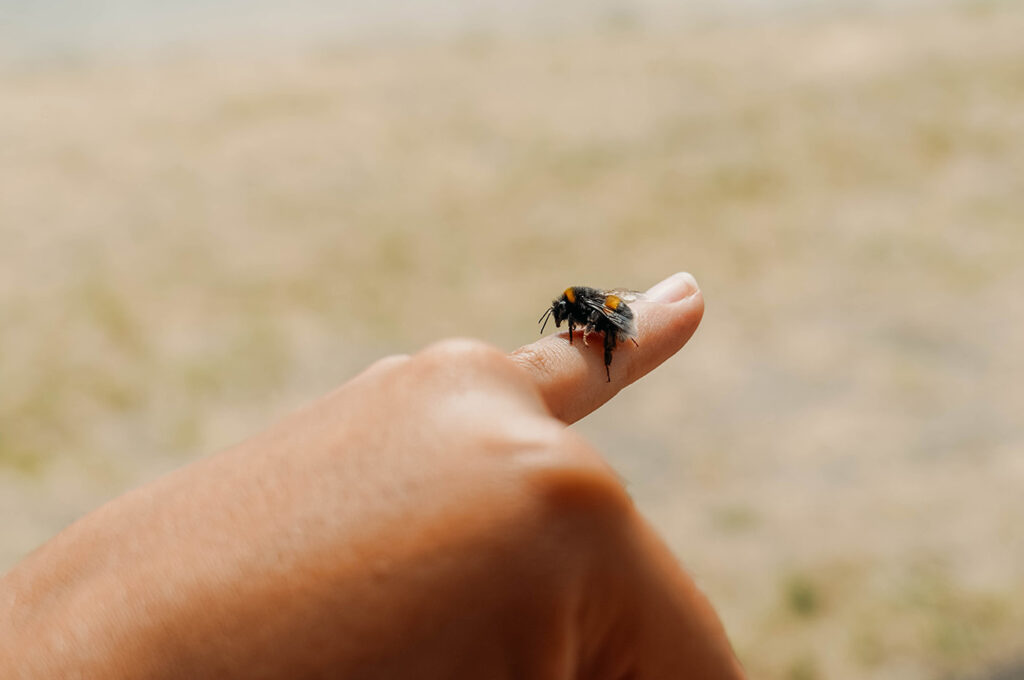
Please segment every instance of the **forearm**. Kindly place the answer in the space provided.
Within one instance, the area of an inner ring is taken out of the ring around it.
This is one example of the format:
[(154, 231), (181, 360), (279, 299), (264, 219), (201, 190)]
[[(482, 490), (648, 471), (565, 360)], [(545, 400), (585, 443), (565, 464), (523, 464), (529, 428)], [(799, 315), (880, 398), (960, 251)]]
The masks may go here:
[(254, 591), (270, 580), (269, 560), (251, 532), (253, 526), (272, 533), (275, 529), (261, 487), (245, 482), (243, 475), (259, 476), (259, 471), (229, 458), (244, 455), (243, 451), (228, 452), (185, 468), (116, 499), (80, 519), (27, 558), (0, 581), (0, 676), (31, 678), (74, 677), (90, 678), (161, 677), (188, 655), (188, 648), (209, 634), (214, 639), (243, 614), (244, 590)]
[(130, 499), (124, 497), (79, 520), (30, 556), (0, 580), (0, 675), (17, 678), (90, 677), (121, 678), (140, 677), (154, 660), (153, 636), (160, 623), (147, 614), (160, 594), (156, 584), (168, 585), (158, 577), (154, 557), (141, 554), (149, 548), (137, 529), (141, 507)]

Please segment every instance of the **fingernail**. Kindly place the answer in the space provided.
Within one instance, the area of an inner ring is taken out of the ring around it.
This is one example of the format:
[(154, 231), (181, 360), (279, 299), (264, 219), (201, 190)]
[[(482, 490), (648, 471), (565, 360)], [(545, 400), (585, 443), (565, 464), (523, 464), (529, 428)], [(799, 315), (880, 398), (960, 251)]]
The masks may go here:
[(686, 272), (679, 272), (668, 277), (650, 288), (645, 295), (648, 299), (656, 302), (667, 303), (677, 302), (693, 295), (699, 291), (699, 287), (694, 277)]

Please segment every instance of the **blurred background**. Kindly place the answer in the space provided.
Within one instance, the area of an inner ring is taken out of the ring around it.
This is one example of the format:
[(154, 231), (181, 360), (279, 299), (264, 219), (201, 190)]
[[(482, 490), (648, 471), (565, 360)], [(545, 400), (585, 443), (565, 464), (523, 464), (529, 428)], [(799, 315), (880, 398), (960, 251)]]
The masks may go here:
[(750, 677), (772, 680), (1024, 677), (1024, 514), (1024, 2), (582, 2), (324, 2), (0, 0), (0, 571), (77, 517), (131, 487), (239, 440), (391, 352), (409, 352), (446, 335), (473, 335), (510, 350), (537, 337), (536, 318), (571, 283), (643, 289), (678, 269), (695, 273), (708, 301), (703, 326), (683, 353), (578, 426), (607, 453), (641, 506), (717, 605)]

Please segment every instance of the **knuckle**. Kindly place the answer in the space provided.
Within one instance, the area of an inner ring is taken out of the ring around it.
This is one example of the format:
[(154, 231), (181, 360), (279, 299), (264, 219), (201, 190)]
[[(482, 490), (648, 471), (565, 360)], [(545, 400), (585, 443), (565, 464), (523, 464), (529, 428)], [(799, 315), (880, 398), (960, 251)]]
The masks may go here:
[[(461, 399), (459, 408), (484, 408), (489, 404), (493, 406), (496, 399), (501, 400), (505, 408), (517, 412), (523, 408), (530, 412), (547, 412), (538, 389), (523, 370), (503, 351), (487, 343), (474, 339), (454, 338), (441, 341), (425, 348), (415, 356), (409, 374), (412, 379), (430, 382), (438, 396), (438, 403), (445, 401), (439, 396), (447, 390), (449, 395)], [(481, 398), (474, 404), (461, 398), (470, 392)], [(483, 400), (484, 395), (494, 399)]]
[(496, 348), (482, 341), (470, 338), (452, 338), (441, 341), (429, 346), (421, 352), (421, 357), (429, 361), (444, 363), (444, 362), (457, 361), (461, 364), (482, 364), (493, 363), (496, 359), (504, 359), (504, 354)]
[(396, 354), (387, 356), (377, 360), (368, 367), (367, 372), (387, 372), (397, 368), (409, 361), (410, 357), (406, 354)]
[(438, 381), (437, 385), (463, 383), (467, 381), (480, 387), (484, 385), (494, 385), (495, 380), (507, 383), (518, 379), (518, 369), (514, 368), (504, 352), (484, 342), (475, 339), (453, 338), (441, 341), (427, 347), (415, 357), (417, 371), (423, 379)]
[(619, 478), (607, 463), (582, 437), (569, 429), (563, 429), (558, 433), (550, 437), (542, 455), (533, 455), (526, 466), (525, 480), (532, 492), (539, 501), (546, 515), (557, 517), (618, 517), (630, 511), (633, 503)]

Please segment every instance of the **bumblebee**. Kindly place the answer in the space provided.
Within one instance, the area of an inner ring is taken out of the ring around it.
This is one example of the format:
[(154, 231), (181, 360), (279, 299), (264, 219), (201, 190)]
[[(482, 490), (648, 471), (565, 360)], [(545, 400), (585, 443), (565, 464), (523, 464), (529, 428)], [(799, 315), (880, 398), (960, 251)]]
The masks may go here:
[(570, 344), (572, 344), (574, 328), (581, 327), (585, 346), (588, 334), (598, 332), (604, 335), (604, 359), (607, 381), (610, 382), (610, 365), (613, 352), (618, 342), (630, 340), (637, 346), (635, 314), (626, 302), (636, 300), (639, 294), (628, 291), (611, 291), (583, 286), (573, 286), (565, 290), (542, 315), (537, 322), (542, 324), (542, 334), (548, 320), (553, 317), (555, 326), (559, 328), (563, 321), (567, 321)]

